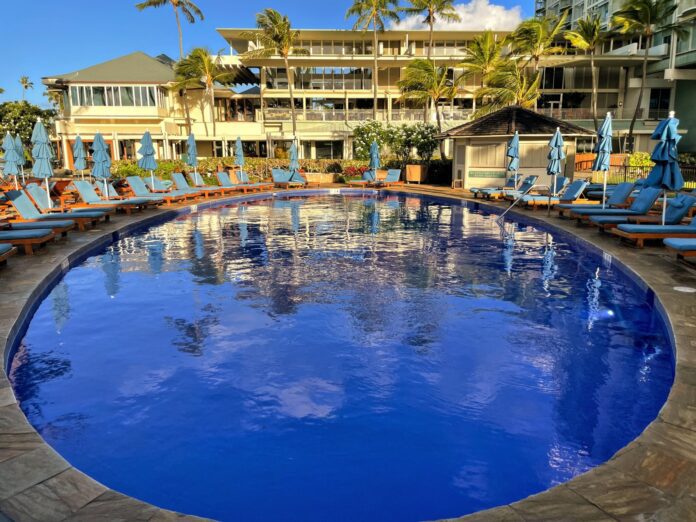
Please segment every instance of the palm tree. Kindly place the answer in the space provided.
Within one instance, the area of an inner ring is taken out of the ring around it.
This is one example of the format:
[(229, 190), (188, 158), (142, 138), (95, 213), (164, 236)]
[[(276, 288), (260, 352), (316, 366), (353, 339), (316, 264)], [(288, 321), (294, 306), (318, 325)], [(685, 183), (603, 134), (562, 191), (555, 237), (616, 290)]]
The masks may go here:
[(24, 102), (27, 90), (32, 89), (33, 89), (34, 85), (32, 81), (30, 80), (28, 76), (21, 76), (19, 80), (19, 82), (22, 88), (22, 99)]
[(527, 77), (522, 69), (515, 62), (511, 61), (489, 75), (487, 86), (479, 90), (482, 97), (488, 97), (491, 101), (476, 111), (475, 116), (479, 117), (509, 105), (518, 105), (525, 108), (533, 108), (540, 95), (539, 87), (541, 76), (539, 71), (535, 72), (531, 78)]
[(464, 49), (465, 59), (456, 67), (464, 69), (465, 75), (471, 75), (478, 74), (481, 79), (481, 87), (485, 86), (487, 77), (492, 73), (500, 68), (507, 62), (507, 58), (503, 56), (503, 51), (506, 44), (505, 39), (497, 39), (492, 30), (487, 30), (476, 36), (468, 47)]
[(146, 0), (136, 5), (136, 8), (141, 11), (150, 7), (157, 8), (167, 5), (171, 5), (174, 10), (178, 32), (180, 60), (184, 58), (183, 41), (183, 35), (180, 17), (180, 11), (186, 19), (191, 24), (195, 23), (197, 16), (201, 21), (205, 18), (199, 7), (191, 0)]
[(366, 32), (371, 26), (373, 31), (373, 69), (372, 73), (373, 95), (373, 119), (377, 120), (378, 78), (378, 33), (384, 31), (385, 25), (385, 21), (390, 20), (395, 22), (399, 20), (398, 7), (398, 0), (354, 0), (353, 4), (346, 13), (346, 18), (357, 17), (353, 30), (359, 30)]
[(290, 69), (289, 60), (290, 55), (307, 55), (308, 51), (297, 46), (299, 31), (293, 30), (289, 18), (269, 7), (257, 15), (256, 20), (258, 31), (246, 32), (242, 37), (257, 40), (260, 45), (257, 49), (250, 50), (242, 55), (242, 59), (266, 58), (272, 56), (277, 55), (283, 58), (288, 80), (291, 109), (293, 140), (297, 140), (297, 131), (296, 112), (293, 86), (294, 82), (294, 75)]
[(595, 56), (598, 49), (608, 38), (608, 34), (602, 30), (602, 23), (599, 15), (589, 15), (585, 18), (577, 21), (577, 29), (573, 31), (566, 31), (564, 36), (574, 47), (583, 51), (590, 56), (590, 61), (592, 88), (592, 98), (591, 105), (595, 131), (598, 131), (597, 106), (597, 70), (595, 66)]
[(429, 44), (427, 57), (430, 61), (432, 54), (434, 31), (434, 26), (437, 20), (441, 19), (448, 22), (461, 22), (461, 17), (453, 6), (454, 0), (408, 0), (412, 6), (401, 8), (401, 11), (410, 14), (421, 14), (425, 15), (424, 23), (428, 25), (429, 29)]
[(234, 78), (234, 74), (225, 70), (222, 66), (220, 55), (213, 57), (207, 49), (203, 48), (195, 48), (183, 59), (176, 64), (175, 70), (177, 78), (176, 88), (184, 89), (203, 85), (205, 89), (205, 94), (208, 98), (211, 112), (212, 130), (212, 135), (216, 137), (216, 125), (214, 95), (215, 84), (227, 84), (232, 82)]
[(539, 66), (539, 62), (542, 56), (560, 54), (564, 52), (564, 48), (555, 44), (560, 36), (568, 15), (568, 11), (564, 11), (559, 18), (549, 17), (528, 19), (521, 23), (513, 32), (510, 36), (510, 41), (515, 53), (527, 58), (527, 62), (520, 65), (525, 66), (533, 62), (535, 71), (537, 71)]
[(641, 106), (647, 75), (647, 65), (649, 53), (655, 33), (663, 31), (673, 31), (680, 36), (684, 34), (684, 30), (680, 25), (672, 23), (672, 17), (678, 5), (671, 0), (627, 0), (621, 9), (617, 10), (612, 19), (612, 23), (620, 33), (641, 38), (644, 48), (640, 89), (635, 109), (629, 128), (627, 139), (632, 152), (633, 146), (633, 132), (638, 113)]
[[(436, 119), (439, 131), (442, 132), (442, 120), (438, 103), (441, 100), (451, 101), (457, 95), (457, 87), (448, 79), (448, 67), (436, 67), (432, 61), (425, 59), (415, 59), (406, 66), (402, 79), (396, 82), (401, 92), (401, 100), (412, 100), (421, 104), (434, 104)], [(444, 142), (440, 141), (440, 149), (442, 158), (444, 158)]]

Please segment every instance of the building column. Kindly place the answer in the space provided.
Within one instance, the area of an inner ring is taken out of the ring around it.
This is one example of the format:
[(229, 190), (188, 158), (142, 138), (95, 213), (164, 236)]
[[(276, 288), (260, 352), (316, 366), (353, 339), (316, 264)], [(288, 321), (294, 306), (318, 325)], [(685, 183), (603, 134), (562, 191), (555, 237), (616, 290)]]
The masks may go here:
[(115, 160), (119, 160), (121, 159), (120, 154), (120, 149), (119, 145), (118, 134), (114, 132), (112, 134), (113, 152), (113, 156)]
[(64, 134), (62, 134), (61, 139), (62, 150), (63, 156), (63, 168), (70, 169), (69, 152), (69, 146), (67, 136)]

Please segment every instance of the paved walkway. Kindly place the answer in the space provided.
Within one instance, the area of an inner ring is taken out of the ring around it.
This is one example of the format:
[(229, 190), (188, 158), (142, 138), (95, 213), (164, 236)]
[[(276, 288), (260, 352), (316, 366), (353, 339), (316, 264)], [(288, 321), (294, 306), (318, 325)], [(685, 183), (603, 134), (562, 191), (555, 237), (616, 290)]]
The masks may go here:
[[(696, 289), (696, 270), (679, 263), (661, 248), (638, 250), (621, 246), (616, 239), (601, 236), (595, 229), (578, 228), (567, 222), (552, 218), (548, 222), (598, 246), (641, 276), (654, 291), (667, 312), (674, 333), (677, 365), (676, 380), (668, 401), (658, 417), (638, 439), (622, 450), (607, 463), (565, 484), (516, 503), (466, 517), (460, 520), (696, 520), (696, 295), (677, 291), (675, 287), (686, 286)], [(49, 447), (28, 423), (17, 404), (4, 371), (0, 375), (0, 522), (7, 520), (83, 520), (87, 521), (108, 520), (202, 520), (160, 509), (110, 490), (79, 472)], [(113, 222), (84, 233), (73, 233), (68, 240), (51, 245), (32, 257), (14, 256), (0, 273), (2, 284), (0, 306), (0, 345), (4, 347), (4, 369), (8, 363), (10, 347), (23, 335), (22, 327), (54, 280), (74, 263), (142, 225), (144, 221), (155, 222), (173, 217), (180, 206), (128, 216), (118, 215)], [(431, 195), (463, 197), (463, 191), (423, 186), (409, 186), (398, 190)], [(545, 212), (523, 212), (526, 217), (546, 221)]]

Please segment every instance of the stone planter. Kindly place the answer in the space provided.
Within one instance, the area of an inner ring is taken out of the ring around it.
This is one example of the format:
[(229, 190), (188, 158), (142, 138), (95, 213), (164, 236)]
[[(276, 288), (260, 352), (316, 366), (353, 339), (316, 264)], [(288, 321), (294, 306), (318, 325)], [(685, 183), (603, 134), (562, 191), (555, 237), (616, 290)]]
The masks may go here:
[(335, 175), (331, 173), (317, 173), (313, 172), (311, 173), (304, 173), (303, 175), (307, 181), (313, 184), (315, 183), (322, 184), (329, 184), (334, 183), (335, 179)]
[(421, 183), (425, 181), (427, 174), (427, 170), (425, 166), (421, 165), (406, 165), (406, 181), (409, 183), (414, 182)]

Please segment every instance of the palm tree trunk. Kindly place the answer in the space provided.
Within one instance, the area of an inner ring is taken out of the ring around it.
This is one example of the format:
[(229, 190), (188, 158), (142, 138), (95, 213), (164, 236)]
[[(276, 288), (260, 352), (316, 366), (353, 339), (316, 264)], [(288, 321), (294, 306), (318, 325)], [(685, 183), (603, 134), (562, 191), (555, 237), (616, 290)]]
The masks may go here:
[(210, 100), (212, 128), (213, 132), (212, 131), (213, 137), (217, 137), (216, 130), (216, 120), (215, 116), (214, 95), (214, 89), (215, 88), (211, 87), (210, 92)]
[(179, 49), (180, 55), (180, 59), (183, 59), (184, 55), (183, 46), (183, 34), (179, 14), (178, 7), (175, 5), (173, 5), (177, 25), (178, 33)]
[(591, 102), (592, 108), (592, 113), (594, 124), (595, 132), (599, 131), (598, 130), (597, 99), (597, 73), (595, 65), (594, 56), (594, 50), (592, 50), (590, 56), (591, 75), (592, 87), (592, 98)]
[[(440, 109), (438, 105), (438, 99), (433, 99), (436, 118), (438, 129), (440, 134), (442, 134), (442, 121), (440, 113)], [(439, 144), (441, 159), (446, 159), (445, 153), (444, 140), (440, 140)]]
[[(431, 17), (429, 23), (429, 45), (427, 55), (427, 59), (432, 62), (434, 69), (434, 60), (432, 60), (432, 50), (434, 38), (434, 25)], [(424, 109), (424, 123), (428, 124), (429, 118), (429, 103), (426, 103)]]
[(373, 70), (372, 74), (373, 92), (373, 119), (377, 121), (377, 112), (378, 90), (378, 74), (377, 70), (378, 66), (378, 48), (377, 25), (376, 20), (373, 19)]
[(295, 106), (293, 85), (294, 79), (294, 75), (291, 73), (287, 56), (285, 56), (284, 60), (288, 82), (289, 91), (291, 107), (292, 130), (293, 136), (293, 141), (297, 140), (297, 134), (296, 113)]
[(647, 76), (647, 66), (649, 54), (649, 50), (651, 46), (652, 35), (646, 35), (646, 46), (645, 48), (642, 69), (641, 85), (635, 109), (629, 128), (629, 132), (627, 138), (630, 145), (630, 150), (627, 152), (633, 152), (634, 150), (633, 136), (634, 128), (637, 118), (638, 112), (640, 109), (642, 103), (643, 93)]

